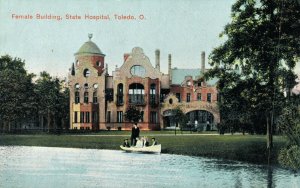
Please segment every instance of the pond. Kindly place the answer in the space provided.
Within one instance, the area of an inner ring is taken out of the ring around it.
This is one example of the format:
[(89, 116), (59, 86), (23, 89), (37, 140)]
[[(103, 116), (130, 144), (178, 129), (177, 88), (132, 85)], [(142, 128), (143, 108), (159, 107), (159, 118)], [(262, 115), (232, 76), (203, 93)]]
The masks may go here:
[(254, 165), (245, 163), (204, 158), (164, 154), (153, 154), (127, 153), (122, 151), (66, 148), (34, 147), (11, 147), (0, 147), (0, 187), (53, 187), (57, 188), (62, 187), (132, 187), (136, 188), (143, 187), (184, 187), (188, 188), (197, 187), (287, 187), (300, 187), (300, 174), (295, 174), (283, 169), (275, 167), (271, 168), (261, 165)]

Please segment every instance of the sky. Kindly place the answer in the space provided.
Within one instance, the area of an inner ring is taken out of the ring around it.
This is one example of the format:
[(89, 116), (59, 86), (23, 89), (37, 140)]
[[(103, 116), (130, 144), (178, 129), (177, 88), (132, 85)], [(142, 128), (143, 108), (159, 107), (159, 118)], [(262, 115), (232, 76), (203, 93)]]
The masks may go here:
[[(162, 1), (156, 0), (149, 1), (143, 0), (113, 0), (109, 1), (99, 0), (52, 0), (0, 0), (0, 56), (7, 54), (24, 59), (26, 63), (26, 69), (30, 72), (37, 74), (45, 70), (54, 76), (67, 77), (69, 69), (74, 61), (74, 55), (84, 42), (88, 41), (88, 33), (94, 34), (92, 39), (106, 56), (105, 61), (108, 65), (109, 73), (113, 72), (116, 66), (120, 67), (123, 62), (123, 54), (130, 52), (136, 46), (143, 48), (145, 55), (149, 57), (153, 67), (155, 64), (155, 50), (160, 49), (160, 64), (162, 73), (167, 73), (168, 62), (168, 54), (172, 54), (172, 67), (185, 68), (200, 68), (201, 51), (206, 51), (206, 62), (210, 52), (225, 40), (218, 36), (223, 30), (225, 25), (230, 22), (231, 6), (236, 0), (166, 0)], [(62, 20), (52, 19), (37, 19), (37, 14), (44, 15), (61, 16)], [(84, 19), (86, 15), (93, 16), (109, 16), (109, 20)], [(134, 16), (135, 20), (115, 19), (115, 15)], [(66, 19), (68, 15), (81, 16), (81, 19)], [(26, 19), (25, 15), (31, 15), (33, 19)]]

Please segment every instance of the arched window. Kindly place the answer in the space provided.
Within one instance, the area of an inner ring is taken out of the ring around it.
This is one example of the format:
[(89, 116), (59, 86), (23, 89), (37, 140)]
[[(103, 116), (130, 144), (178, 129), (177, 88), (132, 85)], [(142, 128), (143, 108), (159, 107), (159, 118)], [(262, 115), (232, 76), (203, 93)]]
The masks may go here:
[(84, 69), (83, 74), (84, 77), (89, 77), (90, 75), (91, 74), (89, 69)]
[(88, 92), (84, 92), (84, 103), (88, 103), (89, 101), (89, 96), (88, 98), (89, 93)]
[(77, 82), (74, 86), (74, 87), (76, 90), (80, 89), (80, 86)]
[(75, 94), (75, 101), (76, 105), (78, 103), (80, 103), (80, 95), (78, 91), (76, 91)]
[(97, 91), (96, 91), (94, 92), (93, 93), (93, 103), (98, 103)]
[(155, 84), (151, 84), (150, 87), (150, 103), (151, 105), (155, 105), (156, 103), (156, 85)]
[(138, 83), (132, 83), (134, 84), (130, 84), (129, 89), (129, 103), (132, 104), (137, 105), (141, 105), (145, 104), (144, 96), (145, 96), (144, 90), (144, 86), (142, 84)]
[(89, 86), (88, 83), (85, 83), (84, 85), (84, 89), (88, 89)]
[(121, 82), (119, 85), (118, 83), (117, 90), (117, 105), (123, 105), (124, 104), (123, 97), (123, 85)]

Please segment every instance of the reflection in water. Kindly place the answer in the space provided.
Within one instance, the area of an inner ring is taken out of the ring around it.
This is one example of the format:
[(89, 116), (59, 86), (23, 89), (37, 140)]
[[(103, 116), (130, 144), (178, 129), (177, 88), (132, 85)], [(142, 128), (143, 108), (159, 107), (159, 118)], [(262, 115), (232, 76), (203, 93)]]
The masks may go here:
[(162, 155), (150, 154), (127, 153), (120, 151), (103, 150), (60, 148), (38, 147), (0, 147), (0, 187), (103, 187), (193, 187), (287, 187), (299, 187), (300, 183), (299, 176), (294, 175), (288, 171), (274, 167), (270, 168), (260, 165), (252, 165), (245, 163), (195, 157), (161, 154)]
[(272, 166), (268, 166), (268, 171), (267, 175), (268, 173), (267, 180), (267, 186), (268, 188), (272, 188), (276, 186), (273, 186), (273, 167)]

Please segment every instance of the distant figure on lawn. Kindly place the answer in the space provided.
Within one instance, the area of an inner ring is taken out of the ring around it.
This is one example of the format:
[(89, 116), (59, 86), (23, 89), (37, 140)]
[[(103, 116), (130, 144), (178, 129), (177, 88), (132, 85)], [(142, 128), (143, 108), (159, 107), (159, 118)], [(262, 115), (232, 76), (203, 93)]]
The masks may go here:
[(130, 145), (127, 138), (126, 140), (125, 138), (123, 145), (123, 147), (130, 147)]
[(158, 143), (154, 137), (152, 139), (152, 146), (157, 145), (158, 145)]
[(134, 123), (132, 130), (131, 137), (131, 146), (135, 146), (136, 145), (136, 141), (138, 141), (135, 139), (139, 137), (140, 130), (138, 126), (137, 127), (137, 123)]

